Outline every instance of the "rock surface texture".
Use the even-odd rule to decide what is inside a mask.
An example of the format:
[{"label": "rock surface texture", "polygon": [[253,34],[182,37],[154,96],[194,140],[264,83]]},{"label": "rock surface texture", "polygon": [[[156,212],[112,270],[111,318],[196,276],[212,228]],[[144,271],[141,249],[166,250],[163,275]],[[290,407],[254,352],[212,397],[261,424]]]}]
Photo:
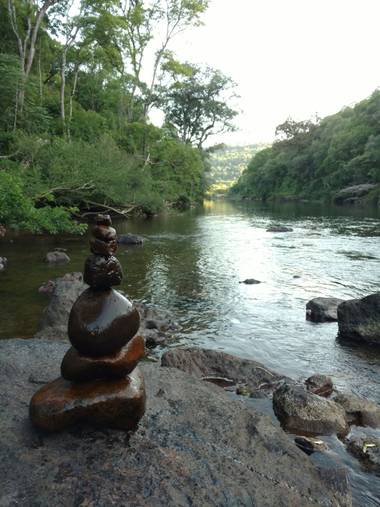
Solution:
[{"label": "rock surface texture", "polygon": [[285,384],[276,390],[273,396],[273,408],[276,415],[285,429],[292,432],[303,434],[326,435],[335,433],[343,435],[349,431],[344,409],[334,401],[321,397],[306,390],[304,386]]},{"label": "rock surface texture", "polygon": [[361,199],[362,198],[375,189],[378,185],[368,183],[366,184],[362,184],[343,188],[335,194],[334,199],[334,203],[342,205],[350,205],[359,204]]},{"label": "rock surface texture", "polygon": [[373,345],[380,345],[380,292],[358,299],[346,301],[338,306],[338,316],[339,338],[342,340],[346,340]]},{"label": "rock surface texture", "polygon": [[380,406],[374,402],[349,393],[338,393],[334,400],[337,403],[345,410],[347,419],[349,424],[359,426],[369,426],[375,428],[380,427]]},{"label": "rock surface texture", "polygon": [[243,506],[274,507],[351,506],[351,501],[345,478],[330,468],[327,473],[320,472],[305,454],[266,416],[257,413],[219,388],[172,368],[162,368],[155,364],[141,364],[147,388],[147,410],[134,434],[112,429],[96,430],[85,426],[61,433],[45,434],[34,429],[28,420],[27,403],[37,384],[54,379],[59,373],[59,363],[67,349],[64,343],[33,339],[0,341],[0,427],[0,505],[33,507],[116,506],[140,507],[145,506],[216,506],[220,507]]},{"label": "rock surface texture", "polygon": [[318,297],[313,299],[306,304],[306,319],[313,322],[328,322],[337,321],[337,311],[338,305],[342,303],[343,299],[333,298]]},{"label": "rock surface texture", "polygon": [[[95,426],[128,430],[135,429],[145,410],[145,391],[143,377],[136,364],[145,354],[143,339],[139,336],[132,342],[140,323],[139,313],[130,301],[111,287],[116,283],[120,283],[121,267],[113,256],[117,247],[115,230],[111,227],[111,218],[107,215],[98,215],[90,244],[93,255],[86,262],[85,273],[90,285],[78,298],[73,305],[69,316],[68,333],[72,347],[66,354],[61,364],[61,377],[47,384],[34,394],[30,403],[30,418],[35,426],[46,431],[60,431],[70,426],[84,422]],[[119,276],[115,279],[113,275],[115,267]]]},{"label": "rock surface texture", "polygon": [[59,250],[55,250],[47,253],[45,259],[46,262],[51,264],[58,263],[66,263],[70,262],[70,257],[64,252]]},{"label": "rock surface texture", "polygon": [[211,382],[214,377],[216,384],[220,384],[220,379],[230,379],[237,387],[238,392],[243,385],[247,395],[254,397],[263,397],[270,396],[273,392],[285,380],[289,381],[291,380],[270,370],[260,363],[252,360],[244,359],[219,351],[196,348],[183,349],[178,348],[167,351],[163,354],[161,360],[162,366],[177,368],[197,378]]}]

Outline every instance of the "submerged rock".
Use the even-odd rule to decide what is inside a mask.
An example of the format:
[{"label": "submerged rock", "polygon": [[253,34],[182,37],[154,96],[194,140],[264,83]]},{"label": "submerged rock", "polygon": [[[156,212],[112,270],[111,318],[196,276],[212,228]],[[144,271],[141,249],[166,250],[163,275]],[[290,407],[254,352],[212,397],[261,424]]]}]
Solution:
[{"label": "submerged rock", "polygon": [[252,279],[246,279],[242,281],[238,282],[241,283],[249,285],[260,284],[261,282],[255,279],[251,278]]},{"label": "submerged rock", "polygon": [[244,359],[220,351],[198,348],[175,348],[164,353],[161,359],[162,366],[177,368],[200,379],[207,377],[220,377],[233,380],[237,386],[244,385],[247,394],[253,397],[265,395],[269,397],[272,393],[286,378],[267,368],[260,363],[252,360]]},{"label": "submerged rock", "polygon": [[276,415],[285,429],[292,432],[303,434],[326,435],[335,433],[340,434],[346,434],[348,427],[344,409],[339,405],[333,401],[324,398],[307,391],[304,386],[285,384],[275,391],[273,397],[273,408]]},{"label": "submerged rock", "polygon": [[144,238],[140,236],[128,233],[127,234],[119,235],[117,240],[119,244],[126,245],[142,245],[144,242]]},{"label": "submerged rock", "polygon": [[351,340],[356,342],[376,345],[380,345],[380,292],[358,299],[346,301],[339,305],[337,313],[338,317],[339,337],[342,340]]},{"label": "submerged rock", "polygon": [[267,230],[267,232],[280,232],[278,233],[287,232],[291,232],[294,230],[290,227],[278,225],[276,225],[269,227]]},{"label": "submerged rock", "polygon": [[62,433],[47,434],[35,430],[28,421],[27,404],[36,386],[27,379],[51,380],[59,376],[59,363],[68,347],[64,343],[32,340],[0,340],[0,380],[2,387],[0,394],[0,472],[1,476],[0,503],[6,505],[37,505],[44,507],[55,505],[89,505],[104,506],[119,505],[155,507],[180,506],[250,506],[271,507],[280,505],[310,507],[319,505],[349,507],[351,503],[346,476],[332,468],[321,474],[307,456],[295,446],[288,436],[267,417],[238,401],[232,399],[221,389],[207,382],[203,382],[174,368],[161,368],[157,365],[142,364],[147,389],[147,411],[134,434],[112,429],[98,431],[83,425]]},{"label": "submerged rock", "polygon": [[334,399],[335,402],[342,406],[346,413],[346,416],[349,424],[360,426],[369,426],[375,428],[380,427],[380,406],[374,402],[349,393],[339,393]]},{"label": "submerged rock", "polygon": [[306,305],[306,319],[313,322],[326,322],[337,321],[337,308],[344,300],[337,298],[332,298],[318,297],[309,301]]},{"label": "submerged rock", "polygon": [[45,259],[46,262],[51,264],[54,263],[66,263],[70,262],[70,257],[63,251],[59,250],[55,250],[47,253]]}]

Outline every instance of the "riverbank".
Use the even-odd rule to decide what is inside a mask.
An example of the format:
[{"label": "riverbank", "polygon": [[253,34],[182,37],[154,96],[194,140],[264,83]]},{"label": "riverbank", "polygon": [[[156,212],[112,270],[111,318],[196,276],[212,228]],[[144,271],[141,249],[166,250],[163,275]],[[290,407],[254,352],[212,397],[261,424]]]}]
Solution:
[{"label": "riverbank", "polygon": [[59,376],[59,365],[68,344],[41,340],[5,340],[0,342],[0,377],[3,388],[0,398],[3,409],[0,413],[2,430],[1,437],[1,500],[6,506],[16,502],[26,505],[122,505],[217,505],[222,506],[255,504],[261,507],[277,505],[302,506],[330,505],[351,506],[351,497],[344,472],[331,468],[320,471],[313,463],[270,419],[230,396],[218,387],[195,378],[177,369],[146,364],[142,366],[146,380],[148,404],[147,411],[136,434],[128,435],[120,431],[82,428],[55,435],[47,435],[35,431],[28,420],[27,405],[37,385]]}]

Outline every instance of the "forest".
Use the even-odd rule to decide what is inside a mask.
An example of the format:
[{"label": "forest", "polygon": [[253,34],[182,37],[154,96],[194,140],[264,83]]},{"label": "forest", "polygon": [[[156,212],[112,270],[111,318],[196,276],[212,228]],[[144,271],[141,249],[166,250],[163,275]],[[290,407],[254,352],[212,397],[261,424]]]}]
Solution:
[{"label": "forest", "polygon": [[[130,213],[154,214],[165,207],[185,207],[202,200],[205,188],[205,172],[208,166],[205,144],[213,134],[233,130],[236,112],[228,105],[235,86],[231,79],[216,69],[181,60],[171,49],[173,40],[185,31],[200,26],[209,0],[70,0],[0,0],[0,223],[10,228],[49,233],[80,232],[86,227],[73,219],[93,210],[106,210],[126,216]],[[152,123],[151,114],[159,110],[164,118],[160,128]]]},{"label": "forest", "polygon": [[[290,118],[276,128],[276,140],[272,146],[259,152],[254,156],[238,181],[231,190],[231,195],[236,197],[260,199],[264,200],[278,198],[290,199],[295,198],[330,201],[336,192],[343,188],[359,184],[380,182],[380,90],[376,90],[370,97],[358,103],[353,107],[347,107],[338,113],[320,120],[319,118],[298,122]],[[369,198],[380,203],[379,191],[375,190]]]}]

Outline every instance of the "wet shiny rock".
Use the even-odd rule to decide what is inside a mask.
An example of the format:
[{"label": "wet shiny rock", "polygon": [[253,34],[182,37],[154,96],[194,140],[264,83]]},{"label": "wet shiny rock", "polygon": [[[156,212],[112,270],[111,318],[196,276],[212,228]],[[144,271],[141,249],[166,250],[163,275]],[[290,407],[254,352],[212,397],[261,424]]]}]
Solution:
[{"label": "wet shiny rock", "polygon": [[105,241],[99,240],[101,239],[92,238],[90,241],[90,247],[91,251],[93,254],[109,256],[112,255],[116,252],[118,245],[116,240],[112,240],[107,242]]},{"label": "wet shiny rock", "polygon": [[60,431],[78,423],[90,424],[97,427],[106,427],[127,430],[135,429],[145,410],[145,392],[143,376],[137,366],[131,374],[123,379],[109,381],[99,380],[83,383],[75,383],[59,378],[46,385],[33,395],[30,405],[30,417],[34,425],[46,431]]},{"label": "wet shiny rock", "polygon": [[85,262],[83,279],[91,288],[108,288],[120,284],[122,280],[123,274],[121,265],[117,258],[113,256],[107,257],[96,255],[90,255]]},{"label": "wet shiny rock", "polygon": [[92,233],[94,237],[102,241],[108,242],[109,241],[113,240],[117,240],[117,235],[116,230],[112,227],[102,225],[98,225],[92,228]]},{"label": "wet shiny rock", "polygon": [[87,289],[80,296],[74,304],[70,313],[68,327],[68,334],[72,345],[83,355],[97,357],[118,352],[137,332],[140,322],[140,317],[137,310],[128,299],[118,292],[112,289],[98,291],[91,289]]},{"label": "wet shiny rock", "polygon": [[100,378],[108,379],[113,378],[122,378],[131,372],[137,365],[138,361],[144,357],[145,353],[145,342],[143,336],[135,336],[122,350],[114,355],[109,355],[96,358],[81,356],[75,348],[70,348],[64,356],[61,366],[61,372],[63,377],[67,380],[78,382],[83,382]]}]

